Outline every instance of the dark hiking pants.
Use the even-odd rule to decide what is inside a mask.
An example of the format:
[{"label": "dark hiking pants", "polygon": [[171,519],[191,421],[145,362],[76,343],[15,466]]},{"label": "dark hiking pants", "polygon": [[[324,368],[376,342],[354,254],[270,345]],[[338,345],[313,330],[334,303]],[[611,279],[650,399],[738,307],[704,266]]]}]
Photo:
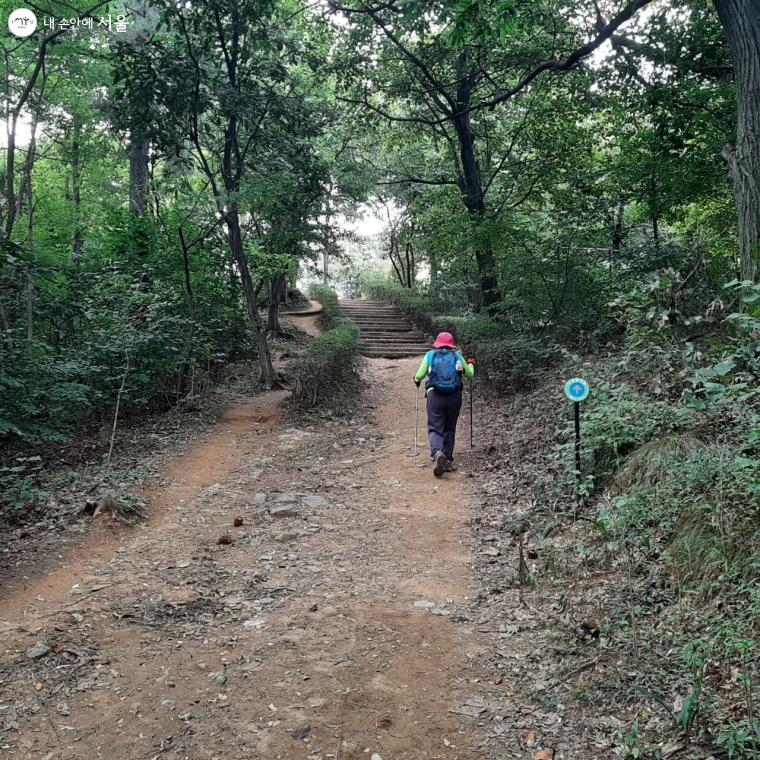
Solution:
[{"label": "dark hiking pants", "polygon": [[430,389],[427,394],[428,435],[431,451],[431,456],[435,457],[435,453],[442,450],[447,460],[453,460],[457,420],[462,406],[462,390],[446,394]]}]

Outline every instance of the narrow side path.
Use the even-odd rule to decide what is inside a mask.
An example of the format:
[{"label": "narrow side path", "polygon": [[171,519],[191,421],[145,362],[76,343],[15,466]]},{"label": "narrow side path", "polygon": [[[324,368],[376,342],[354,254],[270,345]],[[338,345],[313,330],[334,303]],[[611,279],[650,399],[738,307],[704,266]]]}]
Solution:
[{"label": "narrow side path", "polygon": [[0,632],[0,745],[11,758],[293,758],[357,760],[376,752],[385,760],[481,757],[477,718],[482,710],[478,669],[480,641],[460,611],[474,593],[465,528],[468,512],[458,472],[435,481],[424,449],[413,459],[414,389],[410,381],[415,360],[370,359],[366,386],[374,411],[350,421],[326,419],[312,425],[294,423],[277,408],[278,396],[269,395],[231,408],[218,434],[205,440],[166,472],[166,486],[148,496],[154,515],[144,526],[100,547],[88,546],[67,560],[68,565],[4,594],[5,624]]}]

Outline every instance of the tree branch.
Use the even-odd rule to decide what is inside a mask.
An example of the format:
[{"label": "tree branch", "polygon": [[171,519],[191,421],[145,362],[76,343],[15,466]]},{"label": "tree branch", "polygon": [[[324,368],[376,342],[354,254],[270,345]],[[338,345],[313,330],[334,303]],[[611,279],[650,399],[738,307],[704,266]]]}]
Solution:
[{"label": "tree branch", "polygon": [[493,109],[497,105],[510,99],[527,88],[530,83],[545,71],[565,72],[569,70],[608,40],[621,25],[632,18],[639,10],[652,2],[654,0],[633,0],[622,10],[590,41],[573,52],[565,60],[550,59],[541,63],[519,81],[516,85],[491,99],[480,103],[467,109],[468,111],[479,110],[485,108]]}]

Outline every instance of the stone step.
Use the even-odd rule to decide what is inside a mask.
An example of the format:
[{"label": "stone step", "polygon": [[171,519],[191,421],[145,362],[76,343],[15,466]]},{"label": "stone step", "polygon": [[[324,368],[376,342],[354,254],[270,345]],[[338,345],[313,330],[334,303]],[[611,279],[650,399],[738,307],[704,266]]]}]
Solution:
[{"label": "stone step", "polygon": [[401,322],[390,324],[381,324],[374,322],[363,324],[357,322],[353,323],[361,330],[374,330],[377,332],[413,332],[411,325],[406,324],[406,322]]},{"label": "stone step", "polygon": [[369,317],[392,318],[404,319],[403,315],[398,311],[377,312],[352,310],[348,310],[342,309],[341,312],[345,315],[351,318],[364,318]]},{"label": "stone step", "polygon": [[379,330],[373,327],[360,327],[359,332],[363,338],[367,338],[373,335],[405,335],[408,337],[413,336],[421,340],[425,340],[425,334],[417,330],[408,330],[401,332],[395,330],[391,331],[387,330]]},{"label": "stone step", "polygon": [[403,315],[399,312],[380,312],[376,313],[370,312],[360,312],[341,310],[341,313],[345,316],[352,319],[365,319],[369,318],[386,319],[405,319]]},{"label": "stone step", "polygon": [[375,349],[365,348],[360,350],[360,354],[368,358],[404,358],[417,357],[421,352],[400,348]]},{"label": "stone step", "polygon": [[399,311],[399,307],[392,305],[355,305],[339,304],[339,308],[346,311],[357,312],[367,311],[374,312]]},{"label": "stone step", "polygon": [[341,307],[341,311],[346,314],[352,315],[375,314],[383,315],[390,314],[396,314],[400,315],[402,312],[398,309],[394,307],[390,307],[386,309],[373,308],[369,309],[348,307]]},{"label": "stone step", "polygon": [[384,302],[375,302],[363,300],[359,300],[355,299],[353,300],[339,299],[338,303],[341,307],[346,306],[370,307],[374,306],[379,307],[388,307],[393,305],[388,304]]},{"label": "stone step", "polygon": [[365,324],[384,324],[396,322],[400,323],[411,324],[400,315],[391,315],[387,316],[379,315],[348,315],[343,312],[343,316],[355,322]]},{"label": "stone step", "polygon": [[426,345],[430,351],[430,346],[419,339],[414,337],[376,337],[360,337],[360,344],[363,345],[373,344],[390,345],[413,345],[417,346]]},{"label": "stone step", "polygon": [[359,335],[359,343],[414,343],[415,346],[424,346],[428,345],[425,341],[415,335],[405,335],[403,332],[396,335]]},{"label": "stone step", "polygon": [[406,344],[394,343],[373,343],[360,343],[359,346],[361,350],[368,349],[368,350],[381,349],[391,349],[408,350],[413,352],[426,353],[430,348],[426,345],[410,343]]}]

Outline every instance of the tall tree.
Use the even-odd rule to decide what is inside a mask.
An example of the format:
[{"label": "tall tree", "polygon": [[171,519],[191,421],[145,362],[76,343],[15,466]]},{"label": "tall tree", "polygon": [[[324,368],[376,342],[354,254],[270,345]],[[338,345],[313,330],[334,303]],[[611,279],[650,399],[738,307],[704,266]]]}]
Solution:
[{"label": "tall tree", "polygon": [[732,179],[737,210],[740,240],[740,268],[742,279],[756,281],[760,273],[760,6],[756,0],[715,0],[715,6],[730,46],[735,73],[737,112],[736,145],[727,145],[724,151]]},{"label": "tall tree", "polygon": [[[342,14],[356,26],[348,44],[359,44],[359,52],[349,60],[360,69],[352,74],[358,94],[350,99],[389,121],[424,126],[449,143],[457,188],[470,218],[483,306],[493,308],[501,301],[496,262],[488,234],[483,232],[487,211],[486,197],[497,175],[507,166],[513,148],[507,142],[502,155],[493,157],[490,175],[485,176],[478,143],[480,133],[473,123],[474,115],[508,102],[529,90],[542,73],[570,71],[614,34],[616,30],[652,0],[632,0],[605,23],[600,16],[588,42],[579,43],[576,9],[564,9],[560,15],[539,8],[526,12],[524,20],[507,10],[507,24],[500,3],[460,2],[452,7],[411,4],[403,7],[395,0],[378,6],[361,3],[341,5],[332,0],[333,12]],[[376,66],[367,51],[377,46],[379,61],[400,61],[403,68],[400,81],[382,77],[388,67]],[[498,22],[514,45],[507,48],[499,37],[489,32]],[[409,181],[444,185],[452,180],[408,177]]]}]

